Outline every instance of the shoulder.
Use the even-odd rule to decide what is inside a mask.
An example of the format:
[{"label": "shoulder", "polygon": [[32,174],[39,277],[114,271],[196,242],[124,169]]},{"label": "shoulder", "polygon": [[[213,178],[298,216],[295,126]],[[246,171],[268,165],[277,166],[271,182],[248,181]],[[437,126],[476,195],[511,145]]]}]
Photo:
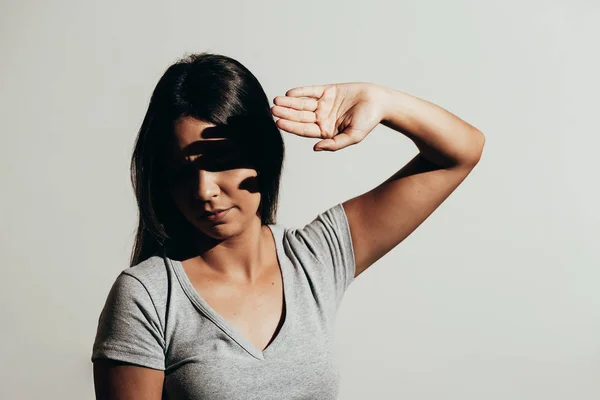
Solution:
[{"label": "shoulder", "polygon": [[309,253],[315,260],[318,264],[338,264],[343,263],[349,266],[354,264],[354,258],[349,225],[343,205],[338,203],[317,215],[312,221],[300,228],[284,229],[284,237],[290,249],[295,253]]},{"label": "shoulder", "polygon": [[286,253],[291,254],[292,263],[299,268],[303,269],[312,281],[312,286],[319,285],[321,291],[335,294],[338,305],[345,290],[352,281],[355,274],[355,265],[351,234],[343,205],[338,203],[317,215],[312,221],[300,228],[285,229],[284,242]]},{"label": "shoulder", "polygon": [[147,282],[155,282],[164,280],[166,277],[166,266],[164,258],[160,256],[153,256],[131,267],[126,268],[122,273],[133,277],[144,283]]},{"label": "shoulder", "polygon": [[121,273],[118,279],[129,282],[129,286],[146,292],[154,302],[161,303],[165,298],[168,291],[169,280],[169,276],[165,259],[160,256],[153,256],[131,267],[124,269]]},{"label": "shoulder", "polygon": [[306,244],[313,241],[318,242],[328,241],[330,237],[338,237],[342,238],[349,237],[349,227],[348,222],[344,208],[342,204],[338,203],[322,212],[315,217],[307,224],[299,228],[288,228],[284,229],[286,239],[292,242]]}]

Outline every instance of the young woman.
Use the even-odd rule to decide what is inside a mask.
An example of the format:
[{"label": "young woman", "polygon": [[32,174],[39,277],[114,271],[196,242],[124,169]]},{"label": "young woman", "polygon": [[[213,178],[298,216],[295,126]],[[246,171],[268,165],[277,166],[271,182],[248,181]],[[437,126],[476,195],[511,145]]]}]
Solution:
[{"label": "young woman", "polygon": [[[437,106],[404,93],[369,83],[348,83],[296,88],[274,99],[273,108],[256,78],[240,63],[228,57],[204,53],[186,57],[170,67],[157,84],[139,133],[132,160],[132,180],[139,207],[139,224],[130,266],[116,278],[101,314],[92,356],[96,394],[99,399],[336,399],[339,379],[333,351],[334,317],[345,291],[352,280],[406,238],[447,198],[479,162],[485,138],[476,128]],[[411,138],[420,153],[386,181],[370,191],[329,208],[304,227],[292,229],[274,223],[284,151],[280,130],[317,140],[314,151],[336,151],[360,142],[380,123]]]}]

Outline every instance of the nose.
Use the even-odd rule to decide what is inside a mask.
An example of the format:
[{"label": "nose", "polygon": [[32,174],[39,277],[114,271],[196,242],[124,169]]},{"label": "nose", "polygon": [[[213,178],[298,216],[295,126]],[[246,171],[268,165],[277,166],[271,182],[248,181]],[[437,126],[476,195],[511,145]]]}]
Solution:
[{"label": "nose", "polygon": [[200,200],[207,201],[215,197],[220,193],[220,189],[217,183],[216,178],[216,173],[203,170],[199,168],[198,172],[198,176],[194,195],[195,195],[196,200]]}]

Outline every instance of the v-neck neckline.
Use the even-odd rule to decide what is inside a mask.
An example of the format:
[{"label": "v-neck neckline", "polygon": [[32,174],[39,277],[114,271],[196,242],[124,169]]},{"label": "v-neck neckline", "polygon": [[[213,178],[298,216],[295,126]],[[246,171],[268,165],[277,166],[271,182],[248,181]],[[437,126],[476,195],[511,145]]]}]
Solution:
[{"label": "v-neck neckline", "polygon": [[282,278],[283,304],[283,321],[276,335],[263,351],[257,348],[231,324],[208,304],[196,290],[186,274],[181,261],[172,259],[165,257],[170,263],[184,291],[188,297],[199,310],[219,328],[240,346],[251,355],[260,360],[263,360],[270,356],[282,342],[286,335],[290,324],[290,316],[292,313],[293,305],[291,301],[290,288],[291,280],[281,242],[282,238],[282,227],[275,225],[267,225],[273,237],[275,244],[277,258]]}]

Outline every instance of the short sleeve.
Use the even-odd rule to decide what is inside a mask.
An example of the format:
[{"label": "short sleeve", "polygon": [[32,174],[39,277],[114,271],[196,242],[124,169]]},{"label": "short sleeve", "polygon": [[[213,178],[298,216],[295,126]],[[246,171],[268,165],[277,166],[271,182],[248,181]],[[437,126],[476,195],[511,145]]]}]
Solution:
[{"label": "short sleeve", "polygon": [[165,370],[165,341],[156,309],[148,292],[144,286],[137,278],[122,272],[113,284],[99,318],[96,336],[93,347],[91,360],[108,359],[125,362],[160,370]]},{"label": "short sleeve", "polygon": [[355,272],[355,262],[353,246],[349,226],[343,205],[340,203],[320,214],[311,222],[302,228],[294,231],[295,237],[304,243],[307,250],[313,255],[315,259],[326,267],[330,268],[338,300],[340,300],[343,294],[354,278]]}]

